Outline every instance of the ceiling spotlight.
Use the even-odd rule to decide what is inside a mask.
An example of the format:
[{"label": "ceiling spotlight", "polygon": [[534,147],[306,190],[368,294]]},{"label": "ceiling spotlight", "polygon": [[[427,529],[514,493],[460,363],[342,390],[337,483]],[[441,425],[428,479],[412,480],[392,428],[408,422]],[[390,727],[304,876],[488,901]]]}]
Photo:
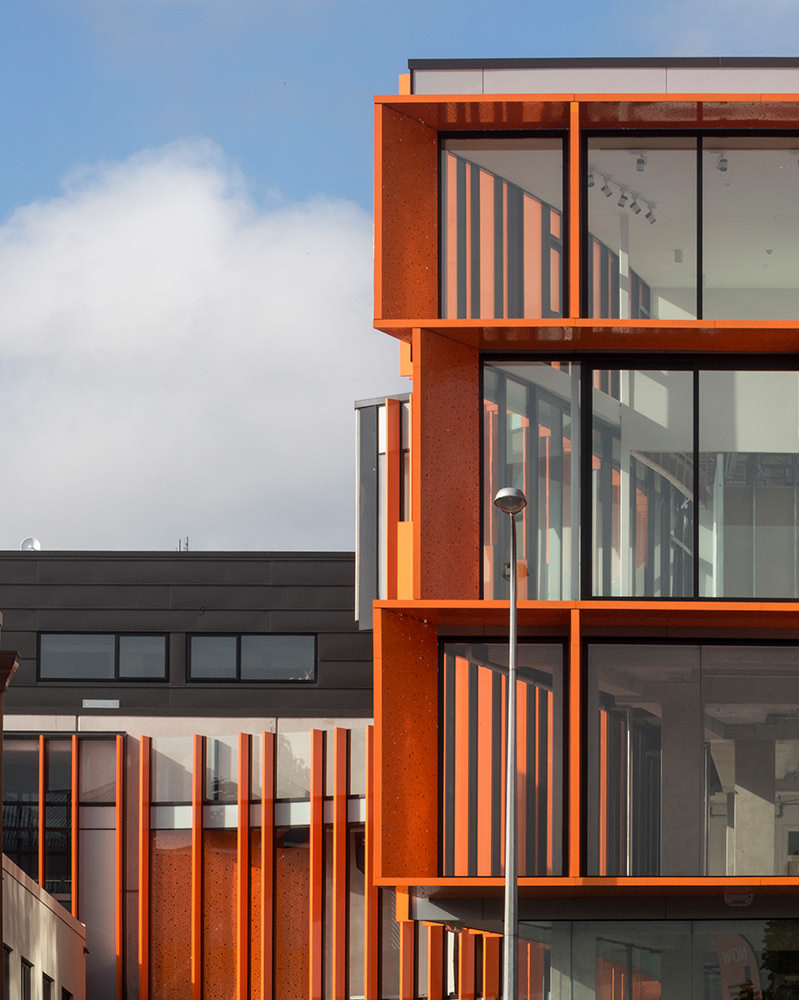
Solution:
[{"label": "ceiling spotlight", "polygon": [[619,199],[617,203],[619,207],[625,207],[629,199],[629,195],[625,191],[621,190]]},{"label": "ceiling spotlight", "polygon": [[644,172],[647,162],[646,155],[642,152],[637,155],[636,161],[636,172]]},{"label": "ceiling spotlight", "polygon": [[654,224],[657,220],[654,214],[654,206],[649,205],[646,213],[644,217],[650,224]]},{"label": "ceiling spotlight", "polygon": [[587,187],[592,189],[595,185],[595,181],[593,172],[589,172],[587,176]]},{"label": "ceiling spotlight", "polygon": [[726,172],[728,168],[728,160],[723,152],[719,153],[717,163],[717,168],[719,172]]},{"label": "ceiling spotlight", "polygon": [[635,198],[634,198],[632,202],[630,203],[629,207],[632,212],[637,215],[641,213],[642,209]]},{"label": "ceiling spotlight", "polygon": [[606,197],[610,197],[612,194],[612,190],[608,184],[607,178],[603,178],[603,183],[600,188],[600,190]]}]

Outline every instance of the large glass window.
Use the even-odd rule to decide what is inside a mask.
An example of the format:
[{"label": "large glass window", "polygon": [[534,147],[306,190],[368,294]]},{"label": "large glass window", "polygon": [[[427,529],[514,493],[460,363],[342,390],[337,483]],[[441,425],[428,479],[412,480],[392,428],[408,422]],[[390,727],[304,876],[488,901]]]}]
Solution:
[{"label": "large glass window", "polygon": [[770,919],[703,920],[521,921],[519,928],[520,948],[530,952],[524,995],[537,998],[594,998],[598,1000],[657,1000],[669,998],[700,1000],[785,1000],[796,995],[799,961],[799,920],[778,918]]},{"label": "large glass window", "polygon": [[795,319],[799,314],[799,202],[797,198],[799,137],[710,137],[702,139],[703,239],[703,318],[715,319],[763,320]]},{"label": "large glass window", "polygon": [[46,633],[40,636],[39,677],[43,680],[65,680],[164,679],[166,675],[166,635],[81,634],[71,633],[54,634]]},{"label": "large glass window", "polygon": [[693,451],[693,373],[685,371],[594,371],[592,394],[592,461],[593,595],[601,596],[685,597],[693,594],[693,506],[694,484]]},{"label": "large glass window", "polygon": [[194,635],[190,637],[189,671],[191,680],[290,681],[314,681],[316,665],[316,637],[312,635],[266,634],[238,635]]},{"label": "large glass window", "polygon": [[[504,862],[505,721],[507,706],[507,643],[447,643],[443,650],[442,761],[443,875],[501,876]],[[516,697],[517,715],[517,820],[518,866],[520,875],[561,874],[562,682],[563,646],[555,643],[520,643]]]},{"label": "large glass window", "polygon": [[586,238],[586,315],[593,317],[692,319],[697,317],[696,284],[697,221],[696,138],[669,138],[605,136],[587,139],[587,180],[588,232]]},{"label": "large glass window", "polygon": [[[617,369],[572,362],[486,362],[483,371],[483,576],[485,597],[502,598],[508,595],[509,521],[493,509],[492,498],[503,485],[521,488],[528,498],[528,507],[518,519],[521,600],[585,597],[714,598],[799,599],[799,372],[702,370],[688,364],[682,369]],[[590,452],[580,448],[580,441],[591,442]]]},{"label": "large glass window", "polygon": [[485,596],[508,597],[509,518],[498,515],[491,504],[497,489],[509,485],[524,490],[529,506],[519,524],[518,549],[521,567],[518,593],[521,599],[565,599],[578,597],[579,544],[577,531],[579,504],[578,450],[579,366],[564,362],[518,362],[489,364],[484,367],[483,426],[485,474],[484,481],[483,571]]},{"label": "large glass window", "polygon": [[475,318],[554,317],[563,315],[563,141],[559,138],[507,138],[494,137],[445,138],[441,156],[441,316],[451,318]]},{"label": "large glass window", "polygon": [[799,595],[797,572],[799,489],[799,373],[791,371],[699,372],[699,456],[700,596],[793,597]]},{"label": "large glass window", "polygon": [[589,874],[614,876],[769,875],[797,874],[799,852],[799,648],[793,646],[685,644],[592,644],[588,651],[589,753],[591,771],[588,782]]}]

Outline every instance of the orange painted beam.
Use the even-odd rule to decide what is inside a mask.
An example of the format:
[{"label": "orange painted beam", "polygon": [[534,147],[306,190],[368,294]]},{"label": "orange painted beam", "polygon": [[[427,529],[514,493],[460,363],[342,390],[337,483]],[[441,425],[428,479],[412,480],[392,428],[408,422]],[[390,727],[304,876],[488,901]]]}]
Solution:
[{"label": "orange painted beam", "polygon": [[125,893],[125,849],[124,828],[125,806],[125,763],[126,739],[124,735],[118,734],[115,739],[115,928],[116,950],[116,999],[122,1000],[124,993],[125,926],[124,917]]},{"label": "orange painted beam", "polygon": [[566,870],[569,876],[576,877],[581,874],[582,860],[580,856],[581,832],[581,776],[580,761],[581,739],[581,716],[580,611],[574,608],[571,613],[569,644],[568,687],[568,776],[567,807],[568,839]]},{"label": "orange painted beam", "polygon": [[570,102],[570,125],[568,145],[569,177],[569,187],[568,218],[569,222],[568,239],[568,317],[580,317],[580,277],[581,267],[580,212],[581,190],[580,163],[580,105],[576,102]]},{"label": "orange painted beam", "polygon": [[237,841],[237,887],[236,968],[236,1000],[249,1000],[249,990],[250,928],[249,917],[250,889],[250,786],[251,762],[251,737],[247,734],[239,733],[238,744],[237,804],[238,808]]},{"label": "orange painted beam", "polygon": [[[77,734],[72,734],[71,741],[71,778],[70,823],[71,827],[70,846],[71,900],[71,914],[78,919],[79,913],[79,762],[79,743]],[[120,860],[117,858],[117,868]]]},{"label": "orange painted beam", "polygon": [[38,883],[41,888],[45,886],[45,854],[46,832],[46,771],[47,767],[46,752],[46,741],[44,736],[39,734],[39,748],[38,761],[39,765],[38,782],[38,796],[39,800],[38,819]]},{"label": "orange painted beam", "polygon": [[276,738],[274,733],[264,732],[261,738],[262,779],[261,804],[261,897],[260,901],[261,921],[261,1000],[274,1000],[274,895],[275,873],[275,820],[274,816],[276,757]]},{"label": "orange painted beam", "polygon": [[379,963],[380,945],[378,932],[380,913],[379,891],[374,882],[374,873],[376,846],[375,823],[375,765],[374,726],[369,725],[366,730],[366,782],[364,834],[365,838],[364,891],[364,994],[365,1000],[379,1000]]},{"label": "orange painted beam", "polygon": [[348,867],[347,863],[348,847],[347,802],[348,795],[349,731],[343,728],[335,728],[334,733],[333,816],[332,901],[332,1000],[347,1000],[347,972],[348,962],[347,933]]},{"label": "orange painted beam", "polygon": [[151,773],[151,737],[141,736],[139,743],[139,778],[138,801],[139,824],[138,859],[138,955],[139,977],[139,1000],[149,1000],[149,906],[150,884],[150,795]]},{"label": "orange painted beam", "polygon": [[325,732],[313,729],[310,734],[311,741],[309,863],[309,977],[308,1000],[322,1000],[323,982],[324,910],[324,805],[325,767]]},{"label": "orange painted beam", "polygon": [[205,761],[205,739],[200,735],[195,734],[193,742],[192,797],[191,857],[191,971],[192,993],[194,1000],[202,1000],[203,960],[202,946],[203,890],[203,780]]}]

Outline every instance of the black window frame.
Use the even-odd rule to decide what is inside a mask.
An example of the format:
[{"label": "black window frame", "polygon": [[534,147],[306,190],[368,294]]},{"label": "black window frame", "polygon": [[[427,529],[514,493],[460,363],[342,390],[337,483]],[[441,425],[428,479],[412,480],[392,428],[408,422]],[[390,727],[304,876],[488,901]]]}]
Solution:
[{"label": "black window frame", "polygon": [[[706,371],[733,372],[766,371],[799,373],[799,352],[774,354],[642,353],[621,353],[553,352],[539,353],[520,351],[516,353],[500,352],[480,352],[479,397],[480,528],[479,549],[483,551],[487,512],[485,508],[484,373],[486,365],[559,362],[579,365],[579,413],[572,419],[578,423],[580,448],[578,456],[579,486],[579,564],[581,569],[575,599],[583,601],[653,601],[665,603],[671,601],[722,603],[728,602],[761,603],[765,600],[776,603],[794,602],[799,598],[791,596],[777,597],[723,595],[718,598],[699,594],[699,517],[693,515],[693,540],[692,593],[683,597],[592,594],[593,536],[591,514],[593,449],[584,445],[593,440],[593,372],[606,370],[627,371],[687,371],[693,374],[693,444],[694,468],[698,470],[700,409],[699,386],[700,374]],[[480,595],[486,600],[484,562],[480,559]]]},{"label": "black window frame", "polygon": [[[109,683],[114,684],[124,683],[139,684],[163,683],[169,681],[170,659],[169,640],[170,632],[138,632],[129,630],[117,631],[85,631],[75,632],[43,630],[37,633],[36,682],[50,684],[84,684],[89,683],[99,686]],[[109,677],[51,677],[42,673],[42,639],[48,636],[112,636],[114,640],[114,675]],[[164,638],[164,660],[163,673],[159,675],[128,676],[120,674],[120,638],[142,638]]]},{"label": "black window frame", "polygon": [[[187,682],[192,684],[281,685],[300,685],[304,686],[317,683],[318,661],[318,634],[303,632],[226,632],[201,633],[193,632],[186,635],[186,674]],[[269,678],[242,678],[242,662],[241,639],[249,637],[300,637],[313,639],[313,676],[307,679]],[[235,676],[201,677],[192,677],[192,640],[204,638],[232,638],[236,639],[235,650]]]}]

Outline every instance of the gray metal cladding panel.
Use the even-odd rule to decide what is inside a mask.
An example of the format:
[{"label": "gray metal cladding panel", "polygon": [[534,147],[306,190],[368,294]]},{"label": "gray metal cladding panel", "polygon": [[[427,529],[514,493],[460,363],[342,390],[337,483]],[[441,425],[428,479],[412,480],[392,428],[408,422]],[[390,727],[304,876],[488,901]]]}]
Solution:
[{"label": "gray metal cladding panel", "polygon": [[35,632],[27,630],[15,630],[3,629],[2,634],[2,647],[5,649],[16,650],[21,659],[35,659],[37,654],[37,636]]},{"label": "gray metal cladding panel", "polygon": [[0,608],[6,609],[7,614],[18,608],[55,609],[136,609],[143,608],[156,609],[169,607],[169,588],[164,586],[91,586],[66,584],[55,586],[48,585],[30,586],[0,585]]},{"label": "gray metal cladding panel", "polygon": [[170,607],[175,609],[196,608],[200,602],[205,608],[253,610],[257,609],[320,610],[339,610],[353,612],[353,586],[264,586],[258,587],[236,586],[206,586],[202,587],[170,587]]},{"label": "gray metal cladding panel", "polygon": [[39,571],[39,561],[34,555],[33,559],[18,556],[19,554],[9,559],[3,558],[0,552],[0,581],[12,583],[24,584],[37,583]]},{"label": "gray metal cladding panel", "polygon": [[[170,712],[179,715],[222,716],[261,715],[265,717],[286,716],[302,716],[327,717],[342,715],[353,717],[370,717],[372,712],[372,696],[370,690],[354,689],[335,689],[328,691],[315,688],[284,688],[276,686],[221,688],[213,686],[193,685],[170,693]],[[202,687],[210,688],[204,693]]]},{"label": "gray metal cladding panel", "polygon": [[320,662],[317,666],[317,687],[327,689],[344,687],[363,688],[371,688],[373,680],[373,668],[371,662],[352,663],[338,662],[328,663]]},{"label": "gray metal cladding panel", "polygon": [[371,662],[373,653],[373,640],[371,631],[351,634],[331,634],[325,633],[319,634],[317,645],[318,656],[320,660],[334,661],[339,660],[362,660]]},{"label": "gray metal cladding panel", "polygon": [[269,615],[271,623],[271,630],[277,632],[299,633],[308,632],[352,632],[355,627],[352,612],[340,612],[320,611],[316,612],[296,611],[271,611]]},{"label": "gray metal cladding panel", "polygon": [[309,584],[346,586],[352,588],[354,584],[354,555],[348,554],[325,560],[309,559],[305,562],[297,561],[286,562],[277,560],[270,565],[270,583],[275,586],[300,586]]}]

